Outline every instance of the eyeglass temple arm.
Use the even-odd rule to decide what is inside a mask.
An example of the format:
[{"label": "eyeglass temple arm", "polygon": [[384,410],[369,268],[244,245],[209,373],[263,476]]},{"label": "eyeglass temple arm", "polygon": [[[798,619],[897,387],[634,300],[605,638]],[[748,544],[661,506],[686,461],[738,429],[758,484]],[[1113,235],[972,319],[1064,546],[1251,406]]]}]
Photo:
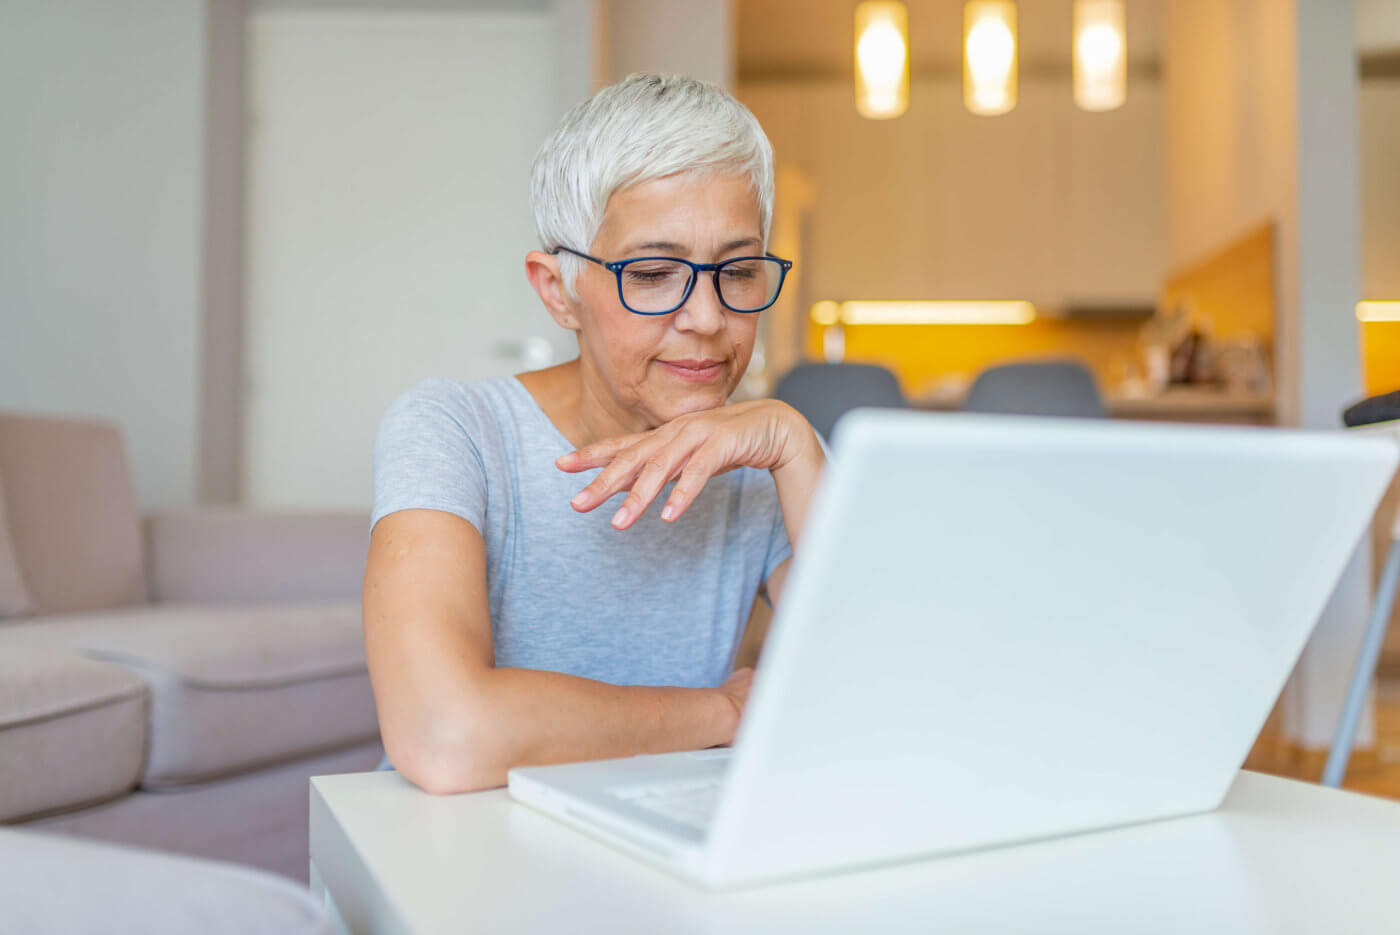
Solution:
[{"label": "eyeglass temple arm", "polygon": [[571,254],[578,257],[595,263],[601,266],[606,266],[605,261],[591,255],[573,249],[566,246],[557,245],[548,252],[552,255],[556,255],[561,251]]}]

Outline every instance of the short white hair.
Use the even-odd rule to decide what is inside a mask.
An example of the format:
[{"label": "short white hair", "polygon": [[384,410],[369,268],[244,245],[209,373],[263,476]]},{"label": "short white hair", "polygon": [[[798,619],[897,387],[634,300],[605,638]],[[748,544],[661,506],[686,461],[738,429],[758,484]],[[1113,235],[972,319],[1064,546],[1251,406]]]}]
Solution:
[{"label": "short white hair", "polygon": [[[542,250],[552,251],[561,246],[588,252],[602,224],[608,199],[619,189],[683,172],[729,172],[747,176],[756,196],[763,242],[766,249],[772,217],[774,174],[772,146],[754,115],[729,93],[712,84],[681,75],[633,74],[616,84],[603,88],[571,110],[538,151],[531,172],[530,208]],[[560,252],[559,257],[566,290],[571,296],[582,260]]]}]

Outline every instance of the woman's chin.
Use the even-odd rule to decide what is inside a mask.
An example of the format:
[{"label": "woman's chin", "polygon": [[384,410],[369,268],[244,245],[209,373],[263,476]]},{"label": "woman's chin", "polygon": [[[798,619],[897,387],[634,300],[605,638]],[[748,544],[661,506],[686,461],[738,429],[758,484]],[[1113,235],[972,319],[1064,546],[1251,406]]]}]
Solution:
[{"label": "woman's chin", "polygon": [[725,404],[730,394],[725,386],[718,384],[708,386],[698,387],[676,394],[669,394],[669,398],[661,408],[665,415],[666,421],[670,421],[683,415],[717,408]]}]

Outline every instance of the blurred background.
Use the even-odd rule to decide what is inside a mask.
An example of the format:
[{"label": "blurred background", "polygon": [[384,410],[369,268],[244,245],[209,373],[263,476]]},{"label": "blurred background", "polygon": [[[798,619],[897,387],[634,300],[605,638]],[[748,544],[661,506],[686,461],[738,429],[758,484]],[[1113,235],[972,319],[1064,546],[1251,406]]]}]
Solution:
[{"label": "blurred background", "polygon": [[[977,377],[1003,364],[1054,359],[1088,374],[1095,403],[1109,417],[1337,428],[1342,407],[1400,383],[1400,0],[915,0],[887,5],[830,0],[0,0],[0,408],[102,417],[122,428],[142,509],[218,503],[265,509],[368,509],[373,431],[390,400],[424,376],[483,379],[571,358],[572,341],[551,323],[524,279],[523,256],[535,245],[525,185],[535,150],[565,111],[598,87],[636,71],[684,71],[728,87],[759,116],[777,151],[778,192],[772,250],[797,262],[781,300],[761,318],[761,343],[741,395],[767,395],[801,362],[872,364],[891,376],[902,404],[936,411],[972,407]],[[1330,697],[1344,680],[1358,629],[1321,630],[1305,661]],[[1325,746],[1335,714],[1325,706],[1294,725],[1305,746]],[[1366,601],[1366,563],[1353,568],[1349,621]]]},{"label": "blurred background", "polygon": [[[921,0],[864,10],[850,0],[537,0],[166,0],[0,4],[0,195],[0,405],[111,416],[127,431],[144,506],[223,502],[275,507],[365,507],[369,500],[369,450],[376,421],[394,395],[424,376],[489,377],[572,357],[570,339],[551,324],[523,278],[523,254],[534,245],[525,192],[532,154],[566,108],[599,86],[638,69],[683,71],[726,85],[757,114],[776,148],[780,184],[773,249],[798,261],[780,304],[763,317],[763,343],[743,393],[765,395],[800,360],[868,362],[890,369],[911,405],[957,409],[980,371],[1011,360],[1068,356],[1089,369],[1111,415],[1335,425],[1336,408],[1359,394],[1400,388],[1399,307],[1357,304],[1400,297],[1400,14],[1399,0],[1282,4],[1253,0],[1041,0],[1022,4]],[[866,63],[903,95],[893,116],[865,108],[858,41],[873,22]],[[964,49],[983,50],[992,93],[1010,96],[978,111]],[[1100,99],[1076,89],[1076,47],[1098,54]],[[977,16],[989,16],[991,44],[968,45]],[[1353,60],[1341,82],[1328,57]]]}]

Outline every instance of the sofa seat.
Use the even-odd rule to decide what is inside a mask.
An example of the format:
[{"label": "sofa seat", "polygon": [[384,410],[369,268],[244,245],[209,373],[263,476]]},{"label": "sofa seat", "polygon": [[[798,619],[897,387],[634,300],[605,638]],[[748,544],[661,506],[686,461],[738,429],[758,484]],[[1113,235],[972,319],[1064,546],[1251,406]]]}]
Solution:
[{"label": "sofa seat", "polygon": [[[155,790],[202,782],[361,742],[377,736],[377,718],[366,667],[358,602],[302,605],[253,605],[163,604],[50,616],[0,628],[0,653],[15,647],[76,650],[90,659],[119,664],[144,680],[150,691],[149,738],[140,786]],[[85,762],[97,761],[89,748]]]},{"label": "sofa seat", "polygon": [[31,935],[138,933],[149,935],[276,933],[280,935],[334,935],[340,930],[329,910],[303,887],[276,875],[224,863],[29,831],[0,830],[0,906],[4,907],[0,930]]},{"label": "sofa seat", "polygon": [[140,777],[147,734],[147,688],[144,682],[126,669],[61,651],[25,649],[0,651],[0,757],[0,821],[14,820],[113,798],[135,789]]}]

